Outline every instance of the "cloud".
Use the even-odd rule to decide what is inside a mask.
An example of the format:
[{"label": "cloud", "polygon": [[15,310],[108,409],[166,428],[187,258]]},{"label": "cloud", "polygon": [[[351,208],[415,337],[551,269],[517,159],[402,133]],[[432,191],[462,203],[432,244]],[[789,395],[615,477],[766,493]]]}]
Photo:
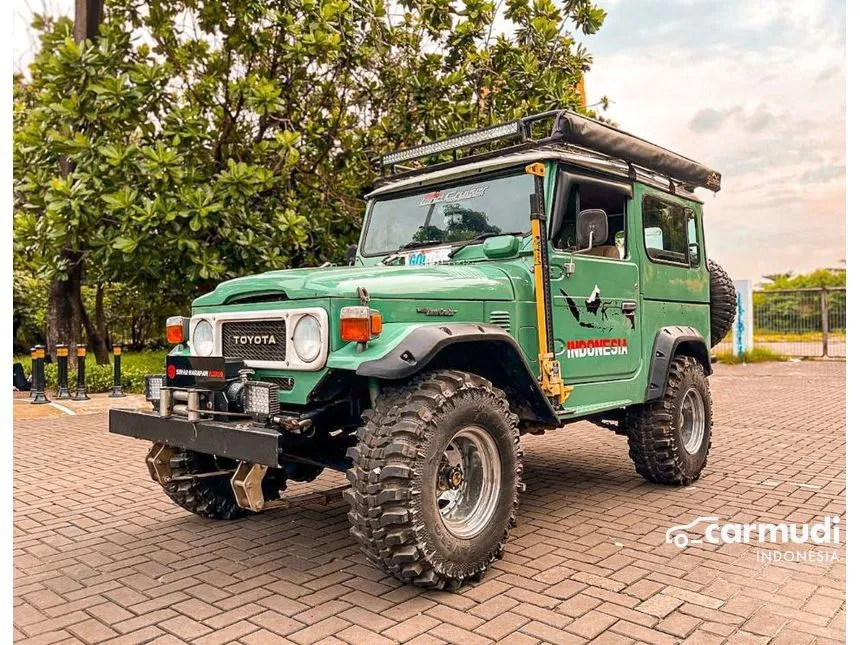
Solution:
[{"label": "cloud", "polygon": [[719,111],[712,108],[703,108],[694,114],[690,122],[690,129],[694,132],[717,132],[729,119],[734,118],[742,128],[748,132],[761,132],[774,122],[776,117],[762,104],[757,107],[748,116],[740,105],[736,105]]},{"label": "cloud", "polygon": [[764,131],[774,122],[774,115],[768,111],[764,105],[759,105],[749,117],[743,117],[742,122],[743,128],[748,132],[755,133]]},{"label": "cloud", "polygon": [[713,132],[719,130],[722,126],[727,118],[733,111],[740,108],[732,108],[729,110],[718,110],[711,108],[704,108],[695,114],[690,122],[690,128],[695,132]]},{"label": "cloud", "polygon": [[813,170],[808,170],[804,172],[800,178],[800,183],[821,183],[829,181],[833,179],[844,178],[846,168],[843,163],[838,165],[825,165]]},{"label": "cloud", "polygon": [[690,129],[698,133],[717,132],[729,119],[734,118],[742,128],[748,132],[760,132],[766,129],[774,120],[774,115],[763,105],[759,105],[751,114],[746,115],[740,106],[735,106],[721,110],[717,110],[713,108],[704,108],[696,113],[690,121]]},{"label": "cloud", "polygon": [[824,70],[816,77],[816,81],[821,82],[827,81],[833,78],[840,76],[844,73],[844,68],[834,65]]}]

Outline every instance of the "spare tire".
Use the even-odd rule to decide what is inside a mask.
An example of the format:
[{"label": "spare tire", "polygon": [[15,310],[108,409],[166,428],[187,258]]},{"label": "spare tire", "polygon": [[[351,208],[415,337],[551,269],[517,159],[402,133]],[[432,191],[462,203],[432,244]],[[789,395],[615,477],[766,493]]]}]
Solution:
[{"label": "spare tire", "polygon": [[737,305],[737,295],[733,282],[725,270],[718,263],[708,260],[708,266],[710,277],[710,305],[711,347],[715,346],[724,339],[731,328],[736,315]]}]

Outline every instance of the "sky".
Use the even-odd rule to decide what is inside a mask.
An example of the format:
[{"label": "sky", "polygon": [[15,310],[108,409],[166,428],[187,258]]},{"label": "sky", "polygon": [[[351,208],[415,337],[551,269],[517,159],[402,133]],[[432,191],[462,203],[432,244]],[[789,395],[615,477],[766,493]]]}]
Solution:
[{"label": "sky", "polygon": [[[582,38],[595,61],[585,80],[589,103],[605,95],[612,101],[606,115],[624,129],[708,165],[724,175],[721,193],[697,192],[705,203],[706,244],[709,257],[721,263],[734,278],[758,280],[771,273],[807,271],[819,267],[842,267],[845,256],[845,4],[835,0],[595,0],[609,15],[597,35]],[[25,65],[34,46],[27,27],[33,11],[72,12],[75,0],[13,0],[13,63],[17,69]]]},{"label": "sky", "polygon": [[722,173],[722,190],[716,195],[700,189],[696,192],[704,201],[707,255],[722,264],[734,278],[760,279],[764,275],[789,271],[802,272],[821,267],[844,267],[845,251],[845,4],[836,0],[598,0],[608,15],[599,34],[582,39],[595,61],[585,80],[589,103],[605,95],[613,102],[605,114],[624,129],[704,163]]}]

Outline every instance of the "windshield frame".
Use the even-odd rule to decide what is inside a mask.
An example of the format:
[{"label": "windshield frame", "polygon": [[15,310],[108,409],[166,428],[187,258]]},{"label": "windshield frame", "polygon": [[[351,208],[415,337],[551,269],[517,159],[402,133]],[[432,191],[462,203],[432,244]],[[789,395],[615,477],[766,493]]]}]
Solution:
[{"label": "windshield frame", "polygon": [[[383,252],[366,253],[365,248],[368,232],[370,228],[374,209],[379,202],[411,197],[427,193],[428,191],[445,190],[479,182],[526,174],[523,166],[516,165],[497,169],[486,173],[480,172],[470,175],[436,183],[430,183],[412,187],[408,189],[384,194],[372,199],[367,206],[365,220],[362,228],[359,249],[361,257],[365,258],[386,257],[400,252],[398,248],[390,249]],[[409,250],[447,246],[458,247],[465,241],[444,241],[440,243],[429,242],[425,245],[416,246]],[[529,234],[530,224],[527,212],[522,235]]]}]

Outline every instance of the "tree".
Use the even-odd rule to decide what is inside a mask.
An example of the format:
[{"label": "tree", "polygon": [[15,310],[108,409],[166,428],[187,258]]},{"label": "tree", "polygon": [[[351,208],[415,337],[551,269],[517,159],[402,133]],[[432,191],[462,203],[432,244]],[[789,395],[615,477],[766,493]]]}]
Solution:
[{"label": "tree", "polygon": [[[339,259],[358,233],[363,209],[361,197],[376,176],[371,159],[380,152],[542,110],[566,106],[587,112],[576,86],[592,60],[573,34],[597,32],[606,15],[589,0],[517,0],[504,4],[505,34],[495,24],[501,5],[485,1],[266,0],[108,0],[98,42],[75,43],[69,20],[37,21],[43,43],[27,78],[16,77],[14,174],[16,254],[39,274],[58,280],[66,277],[84,318],[82,286],[124,284],[152,297],[167,294],[179,304],[225,279],[257,271]],[[61,158],[69,160],[69,174],[58,172]]]},{"label": "tree", "polygon": [[760,288],[766,291],[796,289],[830,287],[846,287],[846,269],[836,268],[832,269],[820,268],[805,274],[795,274],[788,272],[764,276],[768,283],[763,284]]}]

